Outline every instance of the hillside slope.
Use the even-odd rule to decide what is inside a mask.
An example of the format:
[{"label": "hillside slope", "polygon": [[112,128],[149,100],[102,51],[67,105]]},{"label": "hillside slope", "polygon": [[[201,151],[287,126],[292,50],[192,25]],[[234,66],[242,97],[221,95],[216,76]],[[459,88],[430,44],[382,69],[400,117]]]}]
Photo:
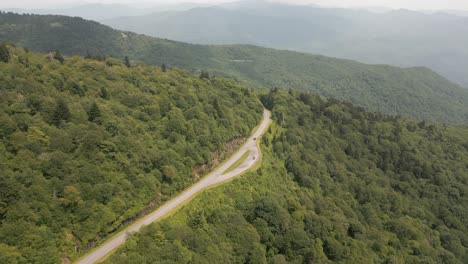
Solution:
[{"label": "hillside slope", "polygon": [[86,19],[98,21],[102,20],[111,19],[123,16],[135,16],[146,15],[152,13],[152,11],[143,9],[134,8],[126,5],[120,4],[108,4],[93,3],[89,4],[85,4],[71,7],[55,9],[25,9],[15,8],[5,9],[6,12],[11,12],[23,14],[57,15],[69,16],[74,17],[81,17]]},{"label": "hillside slope", "polygon": [[467,176],[468,162],[468,128],[436,125],[368,113],[359,108],[333,100],[326,101],[306,94],[275,92],[263,97],[263,102],[272,110],[276,123],[262,142],[264,157],[263,165],[258,171],[246,175],[225,186],[207,191],[169,218],[150,226],[131,237],[124,247],[110,257],[106,263],[300,263],[465,263],[468,258],[468,197]]},{"label": "hillside slope", "polygon": [[61,263],[60,259],[74,259],[131,220],[137,214],[157,207],[199,179],[196,169],[204,164],[212,165],[239,145],[261,118],[263,107],[253,92],[233,81],[220,78],[202,80],[183,70],[175,69],[164,71],[157,67],[137,65],[128,68],[121,61],[110,58],[103,62],[75,57],[65,59],[64,63],[45,54],[38,54],[11,48],[9,63],[0,62],[0,263],[7,263],[50,263]]},{"label": "hillside slope", "polygon": [[199,72],[202,68],[213,74],[226,76],[249,82],[253,86],[268,88],[274,87],[287,88],[313,92],[325,96],[346,100],[370,110],[429,120],[445,122],[468,122],[468,91],[452,83],[426,68],[412,68],[408,69],[379,65],[369,65],[343,60],[288,51],[283,51],[252,46],[239,45],[225,46],[211,46],[195,45],[153,38],[128,32],[122,32],[100,24],[82,19],[59,16],[19,15],[2,13],[0,17],[0,41],[7,41],[39,51],[59,50],[65,54],[103,54],[123,58],[126,54],[133,60],[155,65],[167,64]]},{"label": "hillside slope", "polygon": [[382,13],[374,13],[361,10],[312,7],[262,1],[244,1],[242,5],[235,7],[208,7],[176,12],[161,12],[143,16],[115,18],[101,22],[118,29],[127,30],[152,36],[199,44],[251,44],[269,47],[315,53],[329,56],[352,59],[368,63],[383,63],[406,67],[415,66],[425,66],[468,88],[468,52],[465,48],[468,44],[468,18],[441,13],[435,14],[427,14],[406,10],[394,10]]}]

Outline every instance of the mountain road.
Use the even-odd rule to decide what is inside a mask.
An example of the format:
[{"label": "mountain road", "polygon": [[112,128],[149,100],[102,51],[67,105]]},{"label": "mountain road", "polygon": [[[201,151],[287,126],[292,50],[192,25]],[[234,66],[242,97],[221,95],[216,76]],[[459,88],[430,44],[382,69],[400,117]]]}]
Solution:
[{"label": "mountain road", "polygon": [[[89,264],[98,262],[107,256],[125,243],[128,235],[132,233],[137,232],[143,227],[157,221],[177,208],[197,194],[208,187],[222,183],[242,174],[256,165],[261,159],[261,154],[258,142],[269,126],[271,113],[265,109],[263,113],[263,118],[260,124],[254,132],[240,148],[225,162],[192,186],[163,205],[153,212],[143,217],[108,240],[87,255],[77,261],[78,264]],[[225,172],[238,161],[246,152],[250,152],[248,156],[239,166],[228,172]]]}]

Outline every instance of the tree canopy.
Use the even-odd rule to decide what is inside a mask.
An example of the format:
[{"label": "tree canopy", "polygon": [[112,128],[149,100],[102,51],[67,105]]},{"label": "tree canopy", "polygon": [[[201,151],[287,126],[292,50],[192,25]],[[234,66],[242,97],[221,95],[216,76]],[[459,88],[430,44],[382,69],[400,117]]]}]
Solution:
[{"label": "tree canopy", "polygon": [[468,202],[467,195],[468,129],[407,120],[392,116],[366,112],[361,108],[335,100],[328,100],[305,93],[271,91],[262,97],[262,102],[270,108],[275,123],[262,140],[263,163],[260,169],[223,186],[205,192],[172,216],[149,226],[140,233],[133,235],[125,245],[108,259],[107,263],[343,263],[465,263],[467,258],[468,236]]},{"label": "tree canopy", "polygon": [[133,63],[142,62],[153,65],[161,65],[181,67],[199,74],[202,70],[216,76],[223,76],[247,82],[252,88],[269,88],[274,87],[311,92],[323,96],[347,101],[370,110],[423,120],[438,121],[448,123],[468,123],[468,90],[452,83],[429,69],[421,67],[409,68],[401,68],[384,65],[368,65],[352,61],[283,50],[277,50],[247,45],[196,45],[154,38],[129,32],[119,31],[95,22],[77,18],[60,16],[22,15],[10,13],[0,14],[0,39],[42,52],[58,49],[65,55],[73,55],[102,54],[102,57],[111,56],[124,60],[126,55]]},{"label": "tree canopy", "polygon": [[[137,65],[127,68],[121,60],[106,57],[105,61],[70,56],[63,62],[52,60],[46,54],[28,53],[24,49],[8,47],[12,55],[9,63],[0,63],[0,263],[62,263],[61,258],[73,260],[125,225],[131,223],[134,217],[148,212],[198,180],[200,175],[194,175],[194,168],[213,165],[220,153],[226,152],[225,145],[248,135],[261,118],[262,105],[254,93],[247,92],[247,88],[231,80],[216,78],[205,81],[190,73],[176,68],[163,72],[160,67]],[[218,109],[209,104],[215,100],[219,101]]]},{"label": "tree canopy", "polygon": [[10,54],[7,45],[3,43],[0,43],[0,61],[5,62],[3,63],[8,63],[10,59]]}]

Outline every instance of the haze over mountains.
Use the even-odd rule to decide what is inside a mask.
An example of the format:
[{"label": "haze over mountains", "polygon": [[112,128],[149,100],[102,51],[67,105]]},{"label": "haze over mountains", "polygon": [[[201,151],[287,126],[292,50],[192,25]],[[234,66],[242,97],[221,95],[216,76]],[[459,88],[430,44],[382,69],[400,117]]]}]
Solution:
[{"label": "haze over mountains", "polygon": [[468,88],[468,52],[464,49],[468,44],[468,12],[461,10],[423,10],[419,11],[397,10],[379,6],[366,6],[347,9],[339,8],[326,8],[316,5],[296,5],[259,0],[247,0],[216,5],[196,3],[152,4],[140,5],[108,4],[86,4],[67,8],[45,9],[4,9],[19,13],[52,14],[81,17],[101,22],[114,28],[146,34],[151,36],[198,44],[250,44],[274,48],[286,49],[360,61],[365,63],[380,64],[388,64],[405,67],[420,66],[429,67],[450,80]]},{"label": "haze over mountains", "polygon": [[[397,67],[243,44],[223,45],[192,44],[115,29],[97,22],[70,16],[5,13],[0,10],[0,264],[29,263],[107,263],[111,264],[196,263],[432,263],[465,264],[468,257],[468,91],[426,67]],[[223,6],[159,13],[162,27],[169,20],[175,33],[195,25],[189,38],[230,40],[237,36],[284,45],[299,45],[351,51],[366,47],[366,54],[410,63],[417,58],[443,58],[452,64],[451,53],[463,60],[465,34],[454,38],[452,34],[466,31],[462,22],[468,19],[444,14],[427,15],[410,11],[390,11],[374,8],[379,14],[357,9],[299,8],[259,1],[229,3]],[[118,5],[98,5],[69,10],[96,18],[141,12],[140,0],[133,0],[134,10]],[[217,176],[221,170],[237,177],[231,182],[193,193]],[[73,0],[40,0],[48,8],[59,1],[66,4]],[[265,128],[265,134],[249,133],[255,126]],[[138,232],[131,231],[142,224],[149,224]],[[36,0],[10,0],[25,4]],[[259,124],[263,112],[270,116]],[[246,152],[246,145],[259,147]],[[358,2],[362,0],[326,0]],[[194,199],[179,207],[187,198]],[[248,172],[245,165],[254,164]]]},{"label": "haze over mountains", "polygon": [[98,21],[126,16],[135,16],[148,15],[156,12],[169,11],[177,11],[188,10],[197,7],[202,7],[207,5],[196,3],[166,4],[151,5],[150,7],[143,6],[135,7],[123,4],[106,4],[93,3],[89,4],[85,4],[69,7],[59,7],[51,9],[35,9],[13,8],[3,8],[4,11],[25,14],[59,15],[81,17],[86,19]]},{"label": "haze over mountains", "polygon": [[222,6],[198,8],[182,11],[160,12],[144,16],[130,17],[122,17],[102,21],[103,23],[118,29],[128,30],[152,36],[199,44],[251,44],[275,48],[287,49],[361,61],[376,64],[388,64],[407,67],[412,66],[425,66],[468,88],[468,53],[466,49],[468,45],[468,17],[451,15],[446,12],[439,12],[431,14],[406,10],[394,10],[382,13],[371,12],[364,10],[327,8],[291,5],[261,1],[245,1]]},{"label": "haze over mountains", "polygon": [[245,45],[227,45],[223,46],[203,45],[196,45],[154,38],[129,32],[118,31],[98,23],[81,19],[61,16],[19,15],[18,14],[0,14],[0,39],[41,52],[59,50],[67,55],[106,55],[122,58],[127,55],[133,61],[156,65],[166,64],[194,71],[206,70],[218,76],[224,76],[247,82],[252,87],[293,89],[315,93],[324,96],[348,101],[372,111],[395,114],[420,119],[452,123],[468,123],[468,90],[452,83],[427,68],[419,68],[404,69],[390,66],[368,65],[346,60],[330,58],[291,51],[284,51]]},{"label": "haze over mountains", "polygon": [[159,206],[199,179],[192,173],[197,163],[211,165],[217,153],[226,153],[226,146],[239,145],[231,140],[247,134],[258,123],[262,107],[270,108],[274,122],[266,134],[258,141],[263,151],[261,167],[223,186],[208,190],[159,223],[152,224],[135,234],[105,262],[114,264],[143,263],[406,263],[446,263],[463,264],[467,256],[468,226],[464,217],[468,212],[467,184],[468,129],[461,126],[429,124],[366,111],[334,99],[324,99],[304,92],[288,91],[253,92],[232,80],[203,76],[197,77],[183,70],[126,63],[114,58],[103,58],[62,57],[57,51],[50,56],[2,44],[0,52],[0,263],[72,263],[117,232],[144,212]]}]

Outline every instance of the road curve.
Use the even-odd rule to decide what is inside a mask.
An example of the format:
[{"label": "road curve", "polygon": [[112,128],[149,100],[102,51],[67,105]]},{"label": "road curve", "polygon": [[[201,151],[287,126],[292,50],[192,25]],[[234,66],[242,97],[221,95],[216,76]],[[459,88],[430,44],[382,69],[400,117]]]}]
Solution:
[{"label": "road curve", "polygon": [[[263,120],[256,130],[243,146],[223,164],[186,190],[160,207],[155,211],[142,218],[116,235],[111,238],[89,254],[77,261],[78,264],[88,264],[95,263],[104,258],[119,247],[124,244],[129,233],[138,232],[141,228],[158,220],[182,204],[201,191],[213,185],[221,183],[241,174],[254,166],[260,160],[261,154],[257,142],[269,126],[271,113],[264,109],[263,116]],[[232,171],[224,174],[224,172],[243,156],[246,151],[250,152],[248,158]]]}]

